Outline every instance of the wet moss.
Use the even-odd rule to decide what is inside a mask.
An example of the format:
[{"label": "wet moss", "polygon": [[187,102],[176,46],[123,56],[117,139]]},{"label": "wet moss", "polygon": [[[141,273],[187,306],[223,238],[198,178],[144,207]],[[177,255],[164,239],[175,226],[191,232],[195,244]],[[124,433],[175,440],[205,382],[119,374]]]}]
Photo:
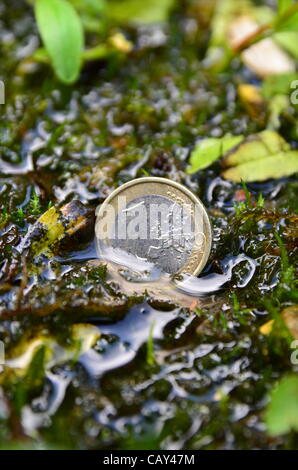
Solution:
[{"label": "wet moss", "polygon": [[[221,136],[226,133],[247,135],[264,129],[261,121],[252,119],[238,100],[236,91],[240,82],[254,81],[236,59],[226,72],[215,75],[203,69],[201,61],[209,38],[206,23],[211,12],[199,13],[190,1],[161,32],[167,39],[160,47],[139,47],[127,61],[95,62],[84,69],[77,85],[73,87],[60,86],[41,64],[20,72],[18,54],[30,37],[36,37],[31,15],[21,2],[13,0],[14,15],[10,6],[3,5],[3,31],[12,33],[2,45],[1,75],[11,76],[7,89],[7,104],[1,111],[0,206],[0,337],[9,353],[27,336],[34,336],[41,325],[61,343],[67,343],[71,325],[83,321],[95,323],[104,332],[95,350],[99,364],[114,356],[115,365],[101,371],[90,361],[62,365],[51,372],[58,377],[70,377],[63,401],[52,415],[46,408],[37,428],[37,441],[66,448],[161,448],[179,445],[185,448],[296,448],[297,436],[268,437],[263,424],[263,415],[267,394],[278,378],[295,367],[290,362],[289,333],[282,323],[267,336],[260,332],[261,325],[272,319],[279,323],[281,310],[297,302],[297,288],[294,278],[297,183],[293,178],[248,185],[244,192],[242,185],[222,180],[220,163],[190,176],[185,171],[189,154],[199,138]],[[46,234],[36,221],[52,207],[59,209],[78,199],[83,212],[92,218],[96,207],[117,185],[144,174],[169,178],[183,183],[202,199],[208,210],[214,227],[214,241],[210,260],[202,275],[225,273],[228,261],[242,254],[254,261],[255,271],[246,260],[234,268],[232,279],[217,293],[211,293],[209,304],[196,312],[143,295],[129,296],[110,280],[107,265],[93,266],[87,262],[97,257],[91,237],[70,237],[54,249],[51,257],[41,253],[35,258],[21,253],[20,245],[32,227],[37,228],[33,238],[39,240]],[[7,409],[0,419],[0,437],[7,445],[30,434],[20,419],[26,404],[39,417],[38,399],[48,405],[52,384],[49,377],[33,373],[37,361],[42,372],[42,351],[38,352],[26,381],[26,391],[20,391],[16,383],[7,381],[0,397],[0,410]],[[147,365],[146,339],[135,343],[132,326],[154,316],[165,321],[162,335],[153,338],[155,365]],[[127,35],[138,44],[144,43],[144,29],[127,28]],[[293,140],[295,122],[282,126],[282,134],[289,141]],[[187,29],[187,24],[198,21],[202,28]],[[65,217],[63,227],[71,221]]]}]

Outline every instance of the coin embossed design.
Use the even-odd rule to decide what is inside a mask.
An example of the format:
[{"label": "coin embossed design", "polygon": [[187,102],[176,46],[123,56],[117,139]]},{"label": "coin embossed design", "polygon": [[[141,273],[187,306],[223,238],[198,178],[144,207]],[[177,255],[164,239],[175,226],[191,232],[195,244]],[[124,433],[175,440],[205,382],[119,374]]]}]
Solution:
[{"label": "coin embossed design", "polygon": [[96,229],[97,249],[100,256],[104,257],[105,249],[109,247],[122,250],[142,260],[149,261],[169,274],[186,273],[194,275],[202,271],[208,259],[211,248],[212,231],[208,215],[205,208],[199,199],[190,191],[180,184],[164,178],[152,177],[145,177],[133,180],[116,189],[111,194],[97,210]]}]

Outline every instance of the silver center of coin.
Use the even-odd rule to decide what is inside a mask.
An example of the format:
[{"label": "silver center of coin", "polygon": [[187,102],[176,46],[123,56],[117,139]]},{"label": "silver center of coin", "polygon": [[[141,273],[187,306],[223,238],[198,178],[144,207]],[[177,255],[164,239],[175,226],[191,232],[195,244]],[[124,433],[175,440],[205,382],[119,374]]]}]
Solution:
[{"label": "silver center of coin", "polygon": [[[177,273],[185,264],[192,251],[194,239],[190,215],[184,210],[182,206],[165,197],[152,195],[140,197],[134,199],[122,210],[121,214],[116,216],[114,233],[116,237],[111,239],[111,245],[115,248],[119,248],[134,255],[152,262],[159,267],[165,272],[172,274]],[[124,232],[128,232],[131,225],[131,233],[124,239],[122,239]],[[190,230],[185,230],[189,224]],[[135,236],[129,236],[134,232]],[[184,230],[181,230],[183,224]],[[125,217],[122,216],[124,211]]]}]

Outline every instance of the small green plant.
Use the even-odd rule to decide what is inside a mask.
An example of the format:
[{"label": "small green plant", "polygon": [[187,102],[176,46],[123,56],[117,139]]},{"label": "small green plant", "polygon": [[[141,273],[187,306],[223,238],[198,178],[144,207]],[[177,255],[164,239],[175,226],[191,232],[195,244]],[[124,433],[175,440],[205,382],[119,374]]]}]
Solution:
[{"label": "small green plant", "polygon": [[153,333],[155,324],[154,321],[153,321],[150,327],[148,340],[147,343],[147,364],[151,366],[155,364],[154,346],[154,342]]},{"label": "small green plant", "polygon": [[242,201],[240,201],[238,202],[233,204],[233,205],[235,212],[236,217],[240,218],[242,214],[247,208],[246,202]]},{"label": "small green plant", "polygon": [[234,206],[235,214],[238,218],[242,216],[244,212],[255,208],[260,210],[264,209],[265,200],[264,199],[263,195],[260,193],[256,202],[256,203],[253,201],[250,193],[244,181],[242,181],[241,184],[244,192],[245,198],[245,200],[236,202],[233,206]]},{"label": "small green plant", "polygon": [[7,222],[9,217],[8,214],[7,209],[8,208],[4,207],[1,212],[0,215],[0,229],[4,228]]},{"label": "small green plant", "polygon": [[248,317],[249,319],[248,315],[251,314],[252,309],[250,308],[241,308],[239,300],[235,292],[234,291],[231,295],[232,305],[234,316],[239,323],[245,326],[247,323]]},{"label": "small green plant", "polygon": [[297,282],[295,274],[295,270],[294,266],[290,264],[287,251],[285,246],[279,234],[275,231],[274,235],[277,241],[280,250],[281,264],[281,273],[280,282],[278,286],[278,296],[283,297],[284,293],[294,301],[298,301]]},{"label": "small green plant", "polygon": [[[206,65],[212,69],[218,71],[226,69],[237,56],[241,59],[242,52],[251,46],[267,38],[271,38],[275,41],[294,58],[297,59],[296,36],[298,29],[298,5],[297,1],[291,0],[279,0],[275,12],[269,9],[260,2],[256,6],[256,2],[249,0],[222,0],[216,3],[215,11],[213,16],[211,36],[206,56]],[[252,19],[255,23],[255,28],[251,33],[243,34],[237,43],[227,42],[227,31],[233,21],[241,16]],[[238,27],[240,33],[241,27],[240,22]]]},{"label": "small green plant", "polygon": [[238,201],[235,203],[234,204],[234,208],[236,217],[240,217],[244,211],[249,210],[251,207],[252,209],[252,203],[251,196],[248,189],[246,184],[242,181],[241,184],[244,192],[245,198],[245,200],[243,201]]},{"label": "small green plant", "polygon": [[241,44],[239,48],[240,50],[244,49],[253,43],[257,42],[265,37],[271,36],[275,33],[280,32],[294,32],[298,30],[298,2],[291,0],[278,0],[277,10],[271,21],[267,23],[260,26],[253,35],[250,36],[248,40]]},{"label": "small green plant", "polygon": [[16,211],[12,214],[12,218],[15,223],[21,227],[24,227],[25,222],[25,218],[23,209],[22,208],[18,208],[17,211]]},{"label": "small green plant", "polygon": [[41,210],[40,201],[38,196],[34,191],[28,205],[29,212],[31,216],[37,217],[41,214]]},{"label": "small green plant", "polygon": [[105,281],[107,277],[107,265],[102,264],[94,268],[89,274],[89,276],[91,280],[100,281]]},{"label": "small green plant", "polygon": [[263,209],[265,204],[265,200],[261,192],[258,197],[257,204],[257,208],[262,209]]},{"label": "small green plant", "polygon": [[39,31],[56,73],[59,79],[65,83],[73,83],[78,77],[81,64],[81,55],[84,44],[84,37],[82,24],[76,11],[68,1],[64,0],[37,0],[35,3],[35,14]]},{"label": "small green plant", "polygon": [[[36,61],[51,64],[58,79],[65,84],[72,84],[78,79],[81,68],[85,61],[102,59],[117,54],[129,53],[133,45],[120,33],[107,34],[111,28],[122,23],[147,23],[165,21],[176,0],[148,0],[144,3],[137,0],[115,0],[111,1],[103,0],[28,0],[34,7],[35,15],[38,28],[44,47],[36,51],[33,57]],[[248,41],[241,45],[239,50],[246,48],[251,44],[277,32],[290,32],[297,31],[298,25],[298,4],[288,0],[279,0],[278,9],[273,19],[270,23],[263,25],[250,37]],[[97,37],[98,44],[93,43],[91,48],[86,48],[86,33],[92,33],[93,37]]]},{"label": "small green plant", "polygon": [[[109,3],[105,0],[34,0],[28,0],[29,3],[34,5],[35,16],[38,28],[44,47],[37,50],[32,58],[37,61],[51,64],[58,79],[65,84],[73,84],[78,78],[84,61],[103,59],[116,54],[125,54],[131,51],[132,45],[122,34],[118,32],[107,35],[110,26],[116,26],[122,22],[147,23],[165,20],[175,0],[148,0],[144,3],[137,0],[114,0]],[[92,33],[94,39],[96,36],[99,43],[94,45],[90,49],[85,49],[86,37],[85,33]]]}]

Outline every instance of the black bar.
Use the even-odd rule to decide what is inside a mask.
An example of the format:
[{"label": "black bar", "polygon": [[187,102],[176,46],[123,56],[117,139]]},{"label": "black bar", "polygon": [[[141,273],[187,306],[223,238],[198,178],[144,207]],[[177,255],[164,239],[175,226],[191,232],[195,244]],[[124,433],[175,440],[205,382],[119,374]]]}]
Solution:
[{"label": "black bar", "polygon": [[209,465],[213,463],[225,464],[238,463],[236,464],[261,463],[267,464],[272,460],[275,464],[280,463],[284,465],[286,457],[293,458],[293,453],[298,453],[297,451],[263,450],[228,450],[218,451],[208,450],[190,451],[172,450],[168,451],[164,450],[145,451],[123,450],[108,451],[96,450],[87,451],[73,450],[1,450],[0,455],[1,469],[6,462],[10,464],[15,463],[37,463],[50,465],[61,464],[64,460],[68,467],[73,463],[77,465],[82,464],[86,469],[86,465],[95,464],[94,470],[98,468],[103,469],[107,467],[130,468],[140,468],[146,466],[178,467],[182,465],[192,468],[203,468],[202,465]]}]

